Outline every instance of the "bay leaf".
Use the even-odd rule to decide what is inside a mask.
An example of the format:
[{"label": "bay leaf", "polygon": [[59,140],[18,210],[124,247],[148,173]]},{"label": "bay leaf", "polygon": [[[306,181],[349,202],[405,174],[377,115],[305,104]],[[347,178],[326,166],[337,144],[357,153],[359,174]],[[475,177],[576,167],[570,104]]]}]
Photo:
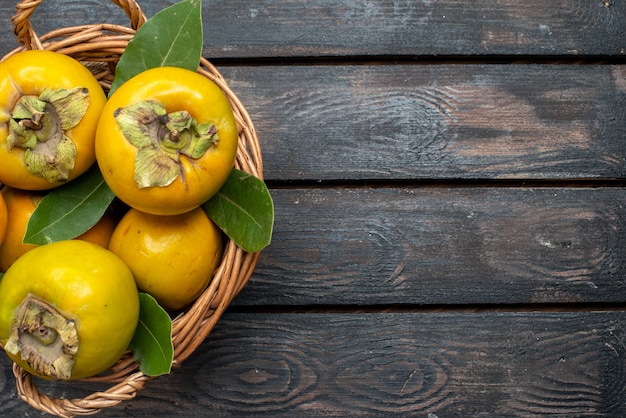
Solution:
[{"label": "bay leaf", "polygon": [[23,240],[24,243],[39,245],[43,245],[47,243],[74,238],[84,233],[96,224],[101,218],[115,197],[113,193],[106,184],[97,166],[95,164],[91,169],[76,179],[60,187],[53,189],[44,196],[29,219]]},{"label": "bay leaf", "polygon": [[247,252],[257,252],[269,245],[273,231],[274,217],[274,204],[268,189],[264,182],[256,177],[237,169],[233,169],[226,182],[216,194],[202,205],[211,220],[238,246]]},{"label": "bay leaf", "polygon": [[172,321],[168,314],[157,302],[154,298],[146,293],[140,292],[140,316],[138,325],[129,347],[142,372],[148,376],[157,376],[170,373],[173,361],[174,350],[172,340]]},{"label": "bay leaf", "polygon": [[109,92],[109,97],[123,83],[134,76],[150,68],[166,66],[172,66],[184,68],[194,71],[198,69],[203,47],[202,16],[202,0],[182,0],[158,12],[141,26],[128,44],[117,65],[115,73],[115,77]]}]

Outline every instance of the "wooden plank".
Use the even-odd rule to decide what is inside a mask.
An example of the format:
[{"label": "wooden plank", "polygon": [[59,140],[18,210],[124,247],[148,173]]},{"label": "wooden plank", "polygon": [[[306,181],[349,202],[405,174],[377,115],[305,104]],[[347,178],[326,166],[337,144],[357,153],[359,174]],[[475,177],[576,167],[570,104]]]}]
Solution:
[{"label": "wooden plank", "polygon": [[264,148],[266,179],[332,180],[339,179],[488,179],[519,178],[539,179],[570,178],[610,178],[626,176],[626,150],[623,145],[626,129],[623,122],[626,114],[626,66],[531,65],[381,65],[377,66],[295,66],[222,68],[223,73],[252,116]]},{"label": "wooden plank", "polygon": [[[259,1],[205,1],[203,10],[205,55],[216,58],[268,57],[369,56],[403,55],[407,56],[476,55],[480,56],[521,55],[565,56],[600,55],[625,56],[626,42],[626,6],[622,1],[530,0],[525,1],[511,0],[504,1],[476,0],[470,3],[451,0],[433,2],[406,0],[392,2],[347,0],[343,1],[320,0],[308,5],[304,14],[300,2],[289,0],[263,0]],[[46,0],[32,17],[36,30],[42,34],[56,28],[86,23],[113,23],[127,25],[127,19],[113,4],[95,0],[64,0],[62,8],[59,1]],[[168,0],[139,0],[140,4],[149,17],[173,2]],[[10,28],[9,17],[14,14],[16,1],[4,1],[0,8],[2,28]],[[0,48],[5,49],[7,40],[14,40],[6,29],[0,37]]]},{"label": "wooden plank", "polygon": [[229,67],[222,69],[232,88],[240,97],[253,117],[263,146],[266,178],[272,180],[463,179],[497,179],[624,178],[626,174],[626,150],[623,146],[626,129],[623,122],[626,112],[626,66],[532,65],[400,65],[396,66],[323,66]]},{"label": "wooden plank", "polygon": [[[251,112],[260,134],[266,157],[266,176],[268,180],[296,179],[301,180],[463,178],[570,178],[625,177],[623,149],[626,70],[622,65],[608,66],[552,65],[382,65],[378,66],[290,66],[224,67],[223,72]],[[83,8],[68,5],[70,16]]]},{"label": "wooden plank", "polygon": [[[392,413],[408,416],[547,416],[624,416],[626,412],[626,314],[622,312],[576,313],[491,313],[320,314],[227,314],[204,344],[173,374],[149,383],[136,399],[100,413],[102,417],[125,416],[141,417],[164,416],[377,416]],[[33,411],[15,398],[7,359],[2,357],[3,380],[0,384],[0,414],[5,416],[32,415]],[[47,393],[71,397],[85,390],[85,383],[43,384],[39,387]]]},{"label": "wooden plank", "polygon": [[383,305],[573,303],[611,302],[622,303],[626,301],[626,248],[624,244],[626,192],[623,188],[417,188],[276,189],[271,191],[275,202],[276,221],[272,244],[263,252],[260,262],[249,283],[233,304],[238,305]]}]

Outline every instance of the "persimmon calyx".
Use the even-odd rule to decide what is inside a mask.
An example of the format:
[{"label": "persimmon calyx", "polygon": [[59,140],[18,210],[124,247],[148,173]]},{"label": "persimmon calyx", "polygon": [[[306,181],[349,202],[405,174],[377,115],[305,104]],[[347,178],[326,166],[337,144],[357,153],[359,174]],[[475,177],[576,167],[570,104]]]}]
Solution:
[{"label": "persimmon calyx", "polygon": [[89,91],[85,88],[78,87],[73,89],[48,89],[42,92],[40,96],[28,95],[21,96],[16,103],[11,113],[7,143],[9,149],[20,148],[24,150],[24,161],[27,171],[32,174],[45,179],[52,183],[68,181],[70,172],[74,168],[76,157],[76,147],[67,132],[79,124],[87,112],[89,105]]},{"label": "persimmon calyx", "polygon": [[66,318],[57,310],[48,303],[33,295],[28,295],[18,307],[11,328],[9,338],[4,348],[8,352],[14,355],[20,355],[36,373],[58,380],[70,379],[75,356],[79,348],[78,336],[75,321]]},{"label": "persimmon calyx", "polygon": [[211,123],[200,124],[185,110],[168,113],[164,105],[156,100],[146,100],[116,110],[114,115],[120,129],[127,141],[137,148],[134,174],[135,182],[139,188],[153,187],[157,186],[164,187],[170,185],[182,172],[181,156],[193,159],[201,158],[211,146],[217,146],[219,139],[216,126]]}]

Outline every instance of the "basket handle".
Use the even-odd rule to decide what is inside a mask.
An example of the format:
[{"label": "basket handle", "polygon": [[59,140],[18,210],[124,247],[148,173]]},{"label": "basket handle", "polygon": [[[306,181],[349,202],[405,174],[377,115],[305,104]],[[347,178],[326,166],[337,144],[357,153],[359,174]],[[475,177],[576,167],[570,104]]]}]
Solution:
[{"label": "basket handle", "polygon": [[[44,49],[39,39],[30,22],[30,18],[35,9],[44,1],[42,0],[23,0],[16,5],[17,12],[12,18],[14,32],[17,37],[18,42],[24,45],[28,49]],[[136,0],[110,0],[116,5],[123,9],[130,20],[130,27],[134,30],[138,29],[147,20]]]}]

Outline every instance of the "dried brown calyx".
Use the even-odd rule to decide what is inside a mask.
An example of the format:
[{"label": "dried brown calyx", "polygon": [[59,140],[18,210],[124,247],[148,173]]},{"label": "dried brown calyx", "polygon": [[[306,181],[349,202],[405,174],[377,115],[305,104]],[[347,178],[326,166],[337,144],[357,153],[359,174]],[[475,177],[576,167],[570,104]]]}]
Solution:
[{"label": "dried brown calyx", "polygon": [[67,132],[79,124],[87,112],[89,105],[89,90],[81,87],[73,89],[47,89],[38,96],[32,95],[24,95],[19,98],[11,113],[7,143],[9,150],[16,147],[24,150],[24,163],[29,173],[47,180],[52,183],[68,181],[70,172],[74,168],[76,157],[76,147]]},{"label": "dried brown calyx", "polygon": [[217,145],[219,141],[216,125],[209,123],[199,124],[186,110],[169,113],[161,103],[153,100],[147,100],[116,110],[115,117],[125,138],[138,149],[135,159],[135,168],[134,175],[136,184],[140,188],[170,185],[182,172],[180,156],[185,156],[192,159],[197,159],[203,156],[212,145]]},{"label": "dried brown calyx", "polygon": [[77,330],[74,321],[65,317],[47,302],[33,295],[28,295],[18,307],[12,325],[9,338],[3,349],[16,356],[21,356],[37,374],[58,380],[70,379],[75,356],[78,351],[79,345]]}]

